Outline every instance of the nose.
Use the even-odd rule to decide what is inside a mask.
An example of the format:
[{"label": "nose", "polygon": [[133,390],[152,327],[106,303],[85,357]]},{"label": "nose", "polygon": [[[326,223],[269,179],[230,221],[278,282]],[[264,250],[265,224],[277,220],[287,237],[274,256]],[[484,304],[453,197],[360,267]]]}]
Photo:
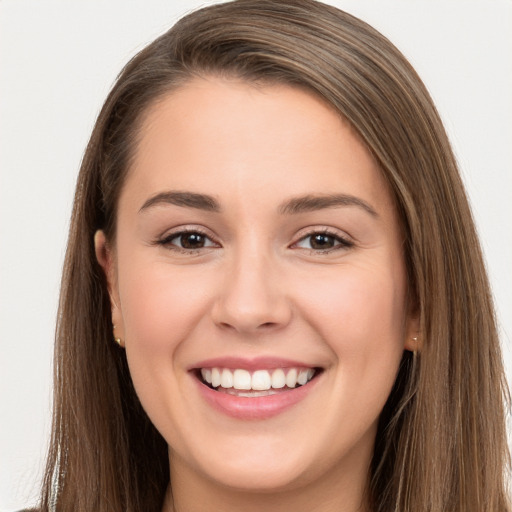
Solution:
[{"label": "nose", "polygon": [[248,254],[241,254],[228,264],[222,278],[222,283],[212,310],[213,323],[222,328],[245,334],[257,334],[283,328],[289,323],[292,316],[291,304],[279,275],[279,271],[268,256],[254,253]]}]

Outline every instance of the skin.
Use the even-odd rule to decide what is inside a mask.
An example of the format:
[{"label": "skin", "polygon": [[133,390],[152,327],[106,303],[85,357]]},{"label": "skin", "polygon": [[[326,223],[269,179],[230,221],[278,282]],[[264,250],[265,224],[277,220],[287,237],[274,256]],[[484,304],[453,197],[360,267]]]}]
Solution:
[{"label": "skin", "polygon": [[[409,311],[401,231],[388,187],[373,158],[347,124],[318,98],[303,90],[286,86],[260,86],[210,77],[194,80],[154,104],[145,116],[135,158],[120,196],[115,246],[107,243],[101,230],[95,235],[96,253],[109,281],[115,336],[122,339],[136,391],[149,417],[168,442],[173,500],[170,488],[163,510],[192,511],[367,510],[364,493],[375,438],[378,417],[390,393],[404,349],[412,349],[418,321]],[[241,420],[216,411],[202,399],[189,368],[203,359],[226,356],[244,357],[271,356],[296,359],[324,368],[313,390],[301,402],[271,419]],[[355,203],[294,213],[282,213],[280,205],[298,196],[344,194],[365,202],[374,213]],[[212,196],[220,204],[220,213],[162,202],[141,209],[148,199],[166,191],[187,191]],[[168,236],[184,227],[207,235],[205,246],[185,253],[178,249],[184,238]],[[333,236],[325,240],[334,247],[327,251],[312,245],[311,233],[326,232]]]}]

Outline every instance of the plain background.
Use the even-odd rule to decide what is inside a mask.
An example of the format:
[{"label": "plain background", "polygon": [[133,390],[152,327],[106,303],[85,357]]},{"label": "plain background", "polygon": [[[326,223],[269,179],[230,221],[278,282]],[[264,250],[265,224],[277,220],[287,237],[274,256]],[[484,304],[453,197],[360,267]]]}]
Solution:
[{"label": "plain background", "polygon": [[[0,413],[0,511],[9,511],[35,503],[49,431],[51,394],[51,364],[53,335],[60,277],[75,179],[84,149],[98,111],[119,70],[128,59],[187,12],[206,3],[195,0],[111,0],[107,2],[96,0],[0,0]],[[512,171],[512,1],[500,0],[343,0],[330,2],[364,19],[388,36],[409,58],[429,88],[449,132],[470,197],[483,244],[497,306],[508,376],[512,375]]]}]

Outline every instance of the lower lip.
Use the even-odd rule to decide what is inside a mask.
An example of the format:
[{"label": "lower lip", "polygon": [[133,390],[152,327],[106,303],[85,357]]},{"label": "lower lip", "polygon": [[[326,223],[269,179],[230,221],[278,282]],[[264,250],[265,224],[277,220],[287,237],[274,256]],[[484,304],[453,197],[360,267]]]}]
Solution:
[{"label": "lower lip", "polygon": [[317,376],[305,385],[272,395],[257,397],[242,397],[221,392],[216,391],[204,384],[198,378],[193,377],[197,384],[200,392],[204,399],[215,409],[227,415],[238,419],[249,420],[258,420],[270,418],[279,414],[285,411],[301,401],[314,389],[320,376]]}]

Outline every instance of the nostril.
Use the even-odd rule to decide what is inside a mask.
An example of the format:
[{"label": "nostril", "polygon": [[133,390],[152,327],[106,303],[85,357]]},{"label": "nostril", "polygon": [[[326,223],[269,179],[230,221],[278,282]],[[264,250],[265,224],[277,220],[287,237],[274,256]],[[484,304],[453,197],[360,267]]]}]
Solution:
[{"label": "nostril", "polygon": [[225,322],[221,322],[217,325],[219,325],[219,327],[230,330],[236,330],[236,328],[232,325],[229,323]]},{"label": "nostril", "polygon": [[254,327],[250,325],[245,325],[240,322],[236,323],[236,322],[231,323],[227,322],[221,322],[217,325],[225,330],[244,331],[252,331],[256,332],[259,330],[269,330],[274,329],[280,325],[275,322],[266,322],[259,324],[257,322],[253,323]]}]

